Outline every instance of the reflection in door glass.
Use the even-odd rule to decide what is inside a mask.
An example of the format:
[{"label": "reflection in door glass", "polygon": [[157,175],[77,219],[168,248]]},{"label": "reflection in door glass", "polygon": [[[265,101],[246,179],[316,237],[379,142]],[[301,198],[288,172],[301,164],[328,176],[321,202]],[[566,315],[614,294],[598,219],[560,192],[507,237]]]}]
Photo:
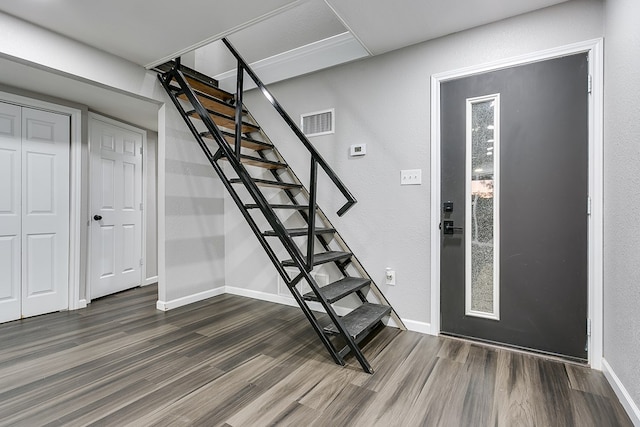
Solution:
[{"label": "reflection in door glass", "polygon": [[497,215],[499,126],[499,94],[467,100],[467,197],[466,228],[469,232],[466,239],[466,314],[495,319],[499,319],[498,300],[498,278]]}]

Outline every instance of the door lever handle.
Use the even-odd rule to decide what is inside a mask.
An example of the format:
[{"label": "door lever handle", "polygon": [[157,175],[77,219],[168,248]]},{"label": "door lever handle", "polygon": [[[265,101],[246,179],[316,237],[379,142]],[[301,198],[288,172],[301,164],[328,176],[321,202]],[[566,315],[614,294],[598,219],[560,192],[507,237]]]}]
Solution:
[{"label": "door lever handle", "polygon": [[448,235],[453,235],[455,231],[462,231],[464,227],[455,227],[454,225],[454,221],[450,220],[447,220],[443,221],[443,234]]}]

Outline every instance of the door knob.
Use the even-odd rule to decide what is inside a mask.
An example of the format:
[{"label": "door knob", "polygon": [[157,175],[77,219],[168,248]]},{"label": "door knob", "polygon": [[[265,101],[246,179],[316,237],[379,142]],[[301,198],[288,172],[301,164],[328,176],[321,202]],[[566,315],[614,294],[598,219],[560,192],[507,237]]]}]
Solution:
[{"label": "door knob", "polygon": [[97,215],[97,214],[93,216],[93,219],[97,221],[98,221],[102,220],[102,216],[101,215]]},{"label": "door knob", "polygon": [[455,227],[454,225],[454,221],[450,220],[446,220],[444,221],[443,222],[443,234],[448,235],[453,235],[455,231],[461,231],[464,229],[461,227]]}]

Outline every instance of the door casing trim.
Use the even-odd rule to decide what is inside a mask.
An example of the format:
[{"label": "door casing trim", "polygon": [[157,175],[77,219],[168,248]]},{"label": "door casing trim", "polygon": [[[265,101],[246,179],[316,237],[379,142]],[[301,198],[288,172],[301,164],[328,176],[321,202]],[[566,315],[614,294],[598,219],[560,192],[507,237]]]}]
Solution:
[{"label": "door casing trim", "polygon": [[431,278],[430,331],[432,335],[440,335],[440,246],[441,196],[440,103],[440,84],[446,81],[488,72],[580,53],[588,53],[589,73],[591,81],[591,92],[588,102],[589,113],[588,122],[589,138],[588,180],[590,203],[590,214],[588,218],[588,314],[590,321],[591,334],[588,341],[588,360],[591,368],[602,370],[603,342],[603,153],[603,38],[598,38],[506,59],[431,75],[431,136],[430,140],[431,174]]}]

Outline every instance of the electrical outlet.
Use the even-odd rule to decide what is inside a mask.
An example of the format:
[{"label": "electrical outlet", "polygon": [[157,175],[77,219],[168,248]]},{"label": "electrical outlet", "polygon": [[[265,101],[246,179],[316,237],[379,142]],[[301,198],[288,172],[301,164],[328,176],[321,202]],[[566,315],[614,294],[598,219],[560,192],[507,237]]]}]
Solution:
[{"label": "electrical outlet", "polygon": [[410,170],[401,170],[401,180],[400,185],[421,185],[422,183],[421,169],[414,169]]},{"label": "electrical outlet", "polygon": [[386,268],[385,273],[385,284],[388,285],[395,286],[396,284],[396,272],[390,268]]}]

